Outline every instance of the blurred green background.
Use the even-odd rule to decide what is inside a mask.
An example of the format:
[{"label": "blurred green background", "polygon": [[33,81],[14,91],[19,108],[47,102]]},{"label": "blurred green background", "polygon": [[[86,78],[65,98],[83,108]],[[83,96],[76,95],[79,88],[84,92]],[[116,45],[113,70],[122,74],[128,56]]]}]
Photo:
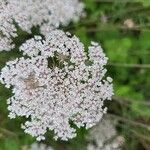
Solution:
[{"label": "blurred green background", "polygon": [[[82,19],[77,23],[72,23],[63,29],[72,33],[79,37],[82,42],[84,43],[86,48],[90,45],[90,41],[95,41],[101,44],[109,59],[108,66],[107,64],[108,73],[114,80],[114,87],[115,97],[114,95],[113,100],[105,104],[108,106],[108,113],[118,120],[117,129],[118,133],[125,137],[125,143],[122,149],[129,150],[150,150],[150,0],[84,0],[85,6],[86,17]],[[6,89],[3,85],[0,84],[0,150],[21,150],[23,146],[32,144],[35,140],[30,135],[26,135],[20,127],[20,125],[24,119],[20,118],[11,121],[7,116],[8,114],[6,100],[11,94],[11,90]],[[49,132],[44,143],[51,145],[57,150],[86,150],[86,142],[85,137],[88,132],[83,128],[78,131],[78,136],[74,139],[68,142],[56,141],[52,140],[53,134]],[[4,66],[6,62],[22,55],[18,50],[19,45],[27,39],[31,38],[34,34],[38,34],[38,28],[33,28],[33,34],[30,35],[18,29],[19,36],[14,40],[17,46],[16,49],[9,52],[0,52],[0,69]]]}]

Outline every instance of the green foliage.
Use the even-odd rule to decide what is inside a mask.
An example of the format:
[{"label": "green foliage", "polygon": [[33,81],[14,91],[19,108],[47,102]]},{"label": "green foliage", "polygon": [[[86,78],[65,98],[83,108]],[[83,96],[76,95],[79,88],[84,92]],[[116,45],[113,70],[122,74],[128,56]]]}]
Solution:
[{"label": "green foliage", "polygon": [[142,2],[145,7],[146,7],[150,6],[150,1],[148,0],[137,0],[138,2]]},{"label": "green foliage", "polygon": [[104,43],[107,50],[108,50],[107,53],[107,54],[110,59],[110,61],[117,62],[124,62],[128,61],[128,51],[130,48],[132,44],[131,40],[128,38],[124,38],[120,39],[113,39],[106,41],[104,42],[106,43]]},{"label": "green foliage", "polygon": [[6,139],[4,145],[4,149],[7,150],[18,150],[19,149],[19,145],[18,144],[15,140],[11,139]]},{"label": "green foliage", "polygon": [[150,118],[150,105],[146,103],[142,103],[134,102],[134,104],[133,102],[131,106],[132,108],[132,109],[137,116],[140,116],[138,115],[145,117],[143,116],[148,117]]}]

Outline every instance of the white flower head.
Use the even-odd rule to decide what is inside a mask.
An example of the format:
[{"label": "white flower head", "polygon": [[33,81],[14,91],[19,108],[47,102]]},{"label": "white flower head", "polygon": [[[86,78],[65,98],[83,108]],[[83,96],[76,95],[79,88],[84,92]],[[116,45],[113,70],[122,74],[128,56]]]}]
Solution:
[{"label": "white flower head", "polygon": [[34,143],[30,146],[29,150],[54,150],[51,146],[47,146],[47,145],[40,143],[42,144]]},{"label": "white flower head", "polygon": [[115,128],[116,123],[116,119],[115,121],[114,118],[111,117],[106,115],[107,116],[104,116],[102,120],[95,126],[91,129],[87,137],[87,138],[89,142],[87,146],[87,150],[120,150],[124,143],[124,137],[122,136],[118,136],[117,132]]},{"label": "white flower head", "polygon": [[99,122],[106,110],[104,107],[104,100],[110,100],[113,94],[112,84],[110,81],[110,77],[105,80],[104,76],[107,70],[103,67],[107,64],[107,58],[103,52],[102,48],[97,44],[92,44],[89,48],[88,54],[86,53],[83,45],[76,36],[71,37],[69,34],[66,34],[62,31],[56,30],[49,33],[45,40],[38,36],[27,41],[19,49],[24,52],[24,55],[28,55],[30,57],[26,59],[22,57],[13,61],[8,62],[6,66],[2,70],[0,77],[1,82],[6,85],[7,88],[12,87],[14,95],[8,100],[8,108],[10,112],[9,117],[14,118],[17,116],[24,116],[29,119],[22,127],[26,132],[37,138],[37,140],[44,140],[44,134],[49,130],[53,130],[55,135],[55,139],[59,138],[62,140],[67,140],[76,136],[76,129],[70,126],[70,121],[78,127],[83,127],[84,125],[87,129],[93,126],[98,122]]},{"label": "white flower head", "polygon": [[14,46],[14,45],[10,43],[12,43],[12,39],[10,38],[15,37],[16,37],[17,33],[16,35],[16,28],[14,24],[13,23],[13,19],[12,15],[13,9],[10,5],[9,6],[5,0],[1,0],[0,3],[0,51],[5,50],[9,50],[15,47]]},{"label": "white flower head", "polygon": [[[65,26],[69,24],[71,20],[76,22],[83,13],[84,4],[80,2],[77,0],[29,0],[1,0],[0,5],[0,37],[2,33],[2,36],[0,39],[0,44],[2,44],[1,39],[2,41],[4,40],[2,37],[7,38],[11,42],[11,38],[17,36],[16,30],[17,31],[15,24],[16,24],[23,30],[29,33],[31,33],[31,28],[35,26],[40,26],[41,32],[41,33],[45,35],[46,34],[53,29],[57,28],[61,25]],[[0,51],[5,50],[9,50],[13,48],[10,44],[12,43],[8,42],[7,41],[4,45],[0,45]]]}]

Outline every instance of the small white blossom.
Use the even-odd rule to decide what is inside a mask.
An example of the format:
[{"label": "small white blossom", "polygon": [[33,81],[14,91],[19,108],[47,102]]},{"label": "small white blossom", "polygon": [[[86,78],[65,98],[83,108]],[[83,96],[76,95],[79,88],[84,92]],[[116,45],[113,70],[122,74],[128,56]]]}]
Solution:
[{"label": "small white blossom", "polygon": [[0,50],[9,50],[14,48],[14,45],[12,44],[12,40],[6,37],[4,37],[0,36]]},{"label": "small white blossom", "polygon": [[[68,25],[71,20],[76,21],[77,21],[82,14],[83,12],[84,4],[80,2],[77,0],[27,0],[1,0],[0,3],[0,33],[1,39],[0,37],[0,44],[4,44],[1,40],[4,41],[3,37],[10,41],[12,40],[10,39],[17,36],[17,29],[15,24],[21,28],[23,30],[29,33],[31,33],[31,28],[34,26],[40,26],[41,32],[41,33],[45,35],[46,34],[53,29],[57,28],[61,25],[66,26],[64,25]],[[5,50],[9,50],[13,47],[11,45],[10,47],[10,42],[5,42],[4,45],[0,45],[0,51]]]},{"label": "small white blossom", "polygon": [[86,53],[83,45],[76,36],[72,37],[60,30],[56,30],[49,33],[45,40],[38,36],[27,41],[19,49],[25,53],[23,54],[31,57],[29,58],[21,58],[8,62],[1,72],[0,79],[3,84],[8,88],[12,87],[14,95],[8,100],[9,117],[14,118],[17,116],[24,116],[28,119],[22,127],[26,132],[37,138],[37,140],[44,140],[44,134],[49,130],[53,130],[55,134],[54,139],[60,138],[62,140],[67,140],[76,136],[76,129],[72,127],[69,122],[71,121],[78,127],[83,127],[90,128],[100,121],[107,109],[103,106],[105,100],[110,100],[113,94],[112,84],[110,81],[110,77],[107,79],[104,78],[106,71],[104,68],[107,62],[107,58],[103,52],[102,48],[97,44],[92,44],[89,48],[89,52]]}]

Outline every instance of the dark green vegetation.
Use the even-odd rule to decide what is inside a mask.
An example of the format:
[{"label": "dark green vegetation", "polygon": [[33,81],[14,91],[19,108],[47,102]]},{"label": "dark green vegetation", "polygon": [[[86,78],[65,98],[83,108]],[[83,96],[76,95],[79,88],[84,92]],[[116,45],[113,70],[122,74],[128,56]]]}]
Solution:
[{"label": "dark green vegetation", "polygon": [[[112,101],[107,103],[109,109],[108,113],[118,120],[117,128],[119,133],[125,137],[126,141],[124,145],[124,150],[150,150],[150,0],[129,0],[131,1],[123,0],[84,0],[86,7],[86,17],[78,23],[71,24],[65,28],[65,31],[69,31],[79,37],[86,47],[89,45],[91,40],[101,43],[102,46],[109,58],[109,62],[107,67],[108,73],[114,80],[114,87],[115,95]],[[33,138],[25,134],[20,128],[20,124],[24,121],[21,119],[9,120],[7,116],[8,114],[6,100],[11,95],[11,91],[5,89],[3,85],[0,85],[0,150],[20,150],[23,145],[28,145],[35,141]],[[77,138],[76,138],[66,143],[61,141],[55,142],[52,138],[52,134],[48,132],[46,143],[49,145],[53,145],[56,150],[84,150],[86,145],[85,136],[87,132],[85,129],[79,129]],[[4,66],[6,61],[11,60],[21,55],[16,48],[10,52],[0,52],[0,69]],[[29,35],[19,30],[19,37],[15,39],[17,47],[25,40],[33,36],[34,35]],[[38,33],[39,30],[33,29],[33,32]]]}]

